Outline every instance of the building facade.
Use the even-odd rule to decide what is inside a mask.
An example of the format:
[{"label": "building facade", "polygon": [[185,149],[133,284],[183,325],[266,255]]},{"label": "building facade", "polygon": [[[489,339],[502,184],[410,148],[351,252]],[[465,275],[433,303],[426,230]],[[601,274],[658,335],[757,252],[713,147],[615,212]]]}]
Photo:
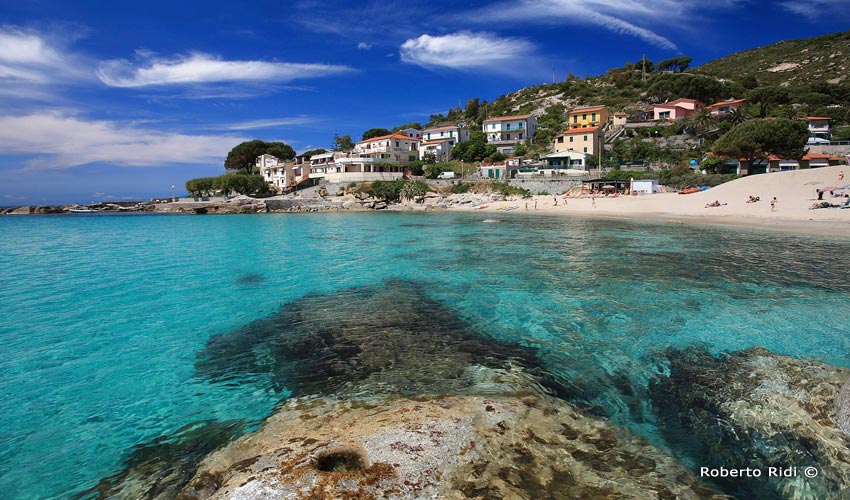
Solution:
[{"label": "building facade", "polygon": [[585,128],[580,128],[570,129],[555,138],[554,145],[554,149],[556,152],[572,150],[584,153],[590,155],[595,155],[602,141],[602,131],[601,127],[589,127]]},{"label": "building facade", "polygon": [[676,99],[676,100],[660,104],[652,105],[653,113],[653,120],[662,120],[673,121],[685,118],[694,114],[696,110],[705,106],[702,102],[692,99]]},{"label": "building facade", "polygon": [[514,115],[510,116],[495,117],[485,120],[482,127],[487,143],[496,145],[497,149],[501,152],[507,155],[511,155],[516,144],[526,141],[532,141],[536,133],[537,125],[537,119],[532,115]]},{"label": "building facade", "polygon": [[831,139],[831,118],[827,117],[817,117],[812,116],[806,117],[806,121],[809,131],[811,137],[816,137],[824,139]]},{"label": "building facade", "polygon": [[568,123],[570,128],[604,127],[609,122],[609,114],[607,110],[604,106],[594,106],[590,107],[574,108],[568,112]]},{"label": "building facade", "polygon": [[728,113],[735,109],[746,109],[748,105],[746,99],[729,99],[729,100],[718,102],[707,107],[712,115],[718,116],[727,114]]}]

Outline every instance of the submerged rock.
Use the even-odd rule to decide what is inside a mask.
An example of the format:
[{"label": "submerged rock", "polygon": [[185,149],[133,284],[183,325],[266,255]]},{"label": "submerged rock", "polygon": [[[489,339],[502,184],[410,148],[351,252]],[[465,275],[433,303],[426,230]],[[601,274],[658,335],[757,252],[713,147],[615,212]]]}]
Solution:
[{"label": "submerged rock", "polygon": [[837,423],[844,433],[850,436],[850,379],[849,379],[843,386],[836,401],[836,407]]},{"label": "submerged rock", "polygon": [[312,294],[282,306],[278,314],[258,320],[232,332],[212,337],[196,360],[197,375],[213,380],[268,379],[280,390],[287,390],[296,395],[381,393],[399,395],[427,395],[455,393],[472,384],[468,368],[474,366],[502,368],[514,363],[533,371],[540,370],[541,363],[530,348],[498,341],[474,329],[452,309],[426,295],[420,286],[407,281],[389,280],[378,286],[348,289],[329,294]]},{"label": "submerged rock", "polygon": [[243,431],[243,422],[232,421],[228,422],[202,421],[185,426],[172,435],[159,437],[147,443],[140,444],[132,449],[126,462],[126,467],[122,472],[103,479],[94,487],[78,496],[80,498],[99,498],[126,499],[157,498],[162,499],[175,498],[180,491],[196,473],[198,465],[206,455],[229,442]]},{"label": "submerged rock", "polygon": [[606,499],[671,499],[728,498],[706,486],[673,459],[642,440],[603,421],[582,415],[561,401],[544,395],[527,395],[523,397],[447,396],[429,400],[391,399],[372,405],[324,400],[290,401],[259,430],[210,455],[178,498],[185,499],[403,499],[426,498],[457,499],[585,498]]},{"label": "submerged rock", "polygon": [[[652,397],[668,430],[683,435],[692,435],[698,450],[698,464],[716,468],[737,469],[748,468],[760,471],[761,477],[716,479],[719,483],[748,497],[809,499],[842,498],[850,489],[850,442],[840,428],[836,407],[841,387],[850,377],[849,369],[778,355],[757,347],[718,358],[699,348],[668,352],[669,376],[660,377],[651,386]],[[770,476],[770,472],[787,473],[787,477]]]}]

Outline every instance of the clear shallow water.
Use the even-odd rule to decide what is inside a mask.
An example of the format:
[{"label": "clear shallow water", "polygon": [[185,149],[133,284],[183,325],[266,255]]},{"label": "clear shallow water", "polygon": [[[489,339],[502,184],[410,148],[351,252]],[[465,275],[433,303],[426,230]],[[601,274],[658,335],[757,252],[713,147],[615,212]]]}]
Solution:
[{"label": "clear shallow water", "polygon": [[548,370],[571,382],[576,398],[652,438],[654,426],[639,391],[658,368],[657,353],[668,346],[703,345],[714,352],[762,345],[776,352],[850,366],[850,283],[847,264],[850,242],[764,233],[601,220],[489,215],[463,214],[400,214],[395,213],[192,217],[168,216],[52,216],[0,218],[0,491],[4,498],[69,497],[121,469],[131,447],[204,419],[260,421],[283,396],[260,378],[249,384],[205,379],[195,375],[195,359],[211,336],[230,332],[277,312],[280,306],[314,292],[329,293],[400,278],[423,285],[428,295],[454,310],[477,329],[495,337],[538,347]]}]

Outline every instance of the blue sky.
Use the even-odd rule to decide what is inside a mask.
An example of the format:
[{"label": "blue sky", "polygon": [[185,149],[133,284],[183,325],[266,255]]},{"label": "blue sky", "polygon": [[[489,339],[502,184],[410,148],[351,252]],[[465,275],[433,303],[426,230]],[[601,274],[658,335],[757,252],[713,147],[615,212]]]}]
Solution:
[{"label": "blue sky", "polygon": [[170,195],[173,184],[179,193],[187,178],[224,173],[223,160],[230,149],[244,139],[283,140],[299,151],[329,146],[335,133],[358,139],[366,129],[420,121],[476,96],[488,100],[529,85],[564,79],[567,73],[595,75],[646,55],[654,61],[687,54],[696,65],[741,50],[790,38],[802,38],[846,30],[850,19],[850,0],[794,0],[770,2],[735,0],[505,0],[463,2],[187,1],[0,0],[0,205],[38,204],[150,198]]}]

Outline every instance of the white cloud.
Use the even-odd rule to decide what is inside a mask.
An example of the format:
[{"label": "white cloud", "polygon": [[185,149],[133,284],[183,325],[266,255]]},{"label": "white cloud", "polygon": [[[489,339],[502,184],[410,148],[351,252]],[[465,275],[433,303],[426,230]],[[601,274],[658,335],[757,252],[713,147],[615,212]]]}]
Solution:
[{"label": "white cloud", "polygon": [[364,42],[359,42],[357,45],[357,49],[362,50],[368,50],[372,48],[372,44],[371,44]]},{"label": "white cloud", "polygon": [[780,2],[781,6],[792,13],[804,16],[813,21],[821,18],[826,15],[833,19],[837,17],[842,18],[850,16],[850,4],[845,0],[788,0]]},{"label": "white cloud", "polygon": [[401,60],[427,68],[448,68],[461,70],[486,69],[508,72],[516,68],[513,65],[531,56],[534,46],[526,40],[517,38],[501,38],[492,34],[484,33],[461,32],[442,36],[433,36],[424,34],[414,39],[409,39],[400,46]]},{"label": "white cloud", "polygon": [[120,166],[162,166],[180,164],[221,164],[231,147],[246,139],[227,135],[193,135],[152,130],[103,120],[86,120],[64,113],[43,112],[17,116],[0,116],[0,150],[5,154],[21,154],[34,156],[26,165],[25,170],[62,169],[99,162]]},{"label": "white cloud", "polygon": [[12,26],[0,26],[0,96],[10,97],[16,99],[36,99],[47,100],[53,96],[44,89],[50,85],[74,82],[92,75],[85,70],[90,65],[80,57],[63,51],[58,45],[39,33]]},{"label": "white cloud", "polygon": [[[511,0],[492,4],[484,8],[463,14],[463,18],[469,22],[485,23],[502,22],[510,23],[523,22],[531,22],[541,24],[550,24],[595,25],[614,32],[636,37],[661,48],[672,50],[679,50],[673,41],[659,33],[659,29],[677,29],[680,22],[692,22],[701,14],[709,10],[736,7],[746,0],[542,0]],[[661,28],[652,29],[653,25]]]},{"label": "white cloud", "polygon": [[304,125],[316,122],[316,119],[308,116],[299,116],[297,117],[287,117],[248,121],[230,124],[225,127],[228,130],[242,130],[259,129],[286,126]]},{"label": "white cloud", "polygon": [[309,63],[294,63],[245,60],[228,61],[208,54],[194,53],[185,56],[180,56],[169,59],[146,57],[138,64],[125,60],[113,60],[102,62],[97,73],[102,82],[112,87],[137,87],[188,84],[227,83],[238,82],[271,82],[286,83],[294,80],[334,76],[355,71],[349,66]]}]

